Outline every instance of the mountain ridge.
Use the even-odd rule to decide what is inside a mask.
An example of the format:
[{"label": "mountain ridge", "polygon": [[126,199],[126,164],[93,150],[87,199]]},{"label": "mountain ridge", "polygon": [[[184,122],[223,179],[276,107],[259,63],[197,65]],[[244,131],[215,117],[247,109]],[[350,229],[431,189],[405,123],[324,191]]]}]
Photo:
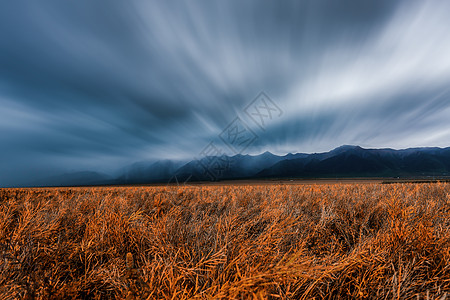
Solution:
[{"label": "mountain ridge", "polygon": [[[218,181],[223,180],[289,178],[333,178],[394,177],[411,178],[431,176],[439,176],[450,177],[450,147],[443,148],[437,147],[419,147],[402,149],[382,148],[365,148],[355,145],[343,145],[327,152],[311,153],[289,153],[285,155],[276,155],[268,151],[257,155],[239,154],[231,156],[213,157],[204,157],[199,160],[184,161],[164,160],[149,163],[143,162],[138,162],[121,169],[120,174],[115,176],[89,171],[76,172],[37,180],[28,186],[47,186],[135,184],[158,183],[176,183],[188,181]],[[85,173],[87,178],[82,178]]]}]

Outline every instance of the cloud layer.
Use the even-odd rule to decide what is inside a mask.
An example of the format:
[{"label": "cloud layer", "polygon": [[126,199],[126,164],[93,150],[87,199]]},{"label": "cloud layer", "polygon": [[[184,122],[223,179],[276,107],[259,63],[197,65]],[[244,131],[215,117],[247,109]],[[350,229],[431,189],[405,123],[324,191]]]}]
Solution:
[{"label": "cloud layer", "polygon": [[[447,16],[450,4],[444,1],[291,1],[127,1],[111,0],[65,2],[55,0],[36,3],[19,0],[0,3],[0,186],[27,183],[33,178],[80,170],[112,171],[134,161],[168,158],[194,158],[210,141],[221,142],[219,134],[239,115],[259,138],[245,150],[250,154],[268,150],[276,153],[325,151],[343,144],[357,144],[368,147],[450,146],[450,21]],[[282,117],[272,119],[263,130],[250,121],[243,109],[263,90],[283,111]]]}]

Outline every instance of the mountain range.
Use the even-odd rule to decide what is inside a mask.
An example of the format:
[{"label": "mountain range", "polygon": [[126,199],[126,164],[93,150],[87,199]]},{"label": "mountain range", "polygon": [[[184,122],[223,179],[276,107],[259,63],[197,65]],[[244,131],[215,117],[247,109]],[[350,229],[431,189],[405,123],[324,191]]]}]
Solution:
[{"label": "mountain range", "polygon": [[365,149],[358,146],[345,145],[328,152],[311,154],[301,153],[278,156],[268,152],[253,156],[240,154],[232,156],[212,157],[205,157],[200,160],[182,161],[163,160],[151,163],[141,162],[133,164],[120,170],[119,174],[115,176],[90,171],[65,174],[55,177],[42,179],[30,184],[30,186],[67,186],[133,184],[160,183],[195,181],[212,181],[245,179],[340,178],[361,178],[365,177],[396,178],[419,178],[434,176],[445,177],[450,176],[450,148],[411,148],[400,150],[388,149]]}]

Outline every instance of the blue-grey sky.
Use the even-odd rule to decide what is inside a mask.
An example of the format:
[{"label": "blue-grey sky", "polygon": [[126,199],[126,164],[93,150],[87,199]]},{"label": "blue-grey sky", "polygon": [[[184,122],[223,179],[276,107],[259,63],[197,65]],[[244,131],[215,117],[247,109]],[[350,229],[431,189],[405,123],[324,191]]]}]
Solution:
[{"label": "blue-grey sky", "polygon": [[[363,1],[359,0],[325,1],[251,1],[229,0],[157,1],[81,0],[73,1],[49,0],[35,1],[16,0],[0,2],[0,185],[20,184],[39,177],[80,170],[111,172],[132,162],[168,158],[190,159],[197,156],[212,140],[220,146],[220,133],[238,116],[258,138],[245,149],[245,153],[259,153],[267,150],[277,154],[326,151],[343,144],[356,144],[365,147],[406,148],[420,146],[450,146],[450,1]],[[243,111],[262,90],[283,111],[266,122],[264,128],[258,127]]]}]

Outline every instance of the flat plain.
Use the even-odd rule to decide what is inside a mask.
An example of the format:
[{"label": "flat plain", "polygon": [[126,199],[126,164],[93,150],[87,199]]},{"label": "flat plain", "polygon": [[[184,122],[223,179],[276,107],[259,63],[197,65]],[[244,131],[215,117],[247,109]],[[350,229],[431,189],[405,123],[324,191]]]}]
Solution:
[{"label": "flat plain", "polygon": [[271,183],[254,183],[178,186],[0,189],[0,299],[60,299],[64,298],[97,299],[335,299],[350,298],[373,299],[445,299],[450,288],[450,183],[401,183],[383,184],[372,181],[341,184],[337,182]]}]

